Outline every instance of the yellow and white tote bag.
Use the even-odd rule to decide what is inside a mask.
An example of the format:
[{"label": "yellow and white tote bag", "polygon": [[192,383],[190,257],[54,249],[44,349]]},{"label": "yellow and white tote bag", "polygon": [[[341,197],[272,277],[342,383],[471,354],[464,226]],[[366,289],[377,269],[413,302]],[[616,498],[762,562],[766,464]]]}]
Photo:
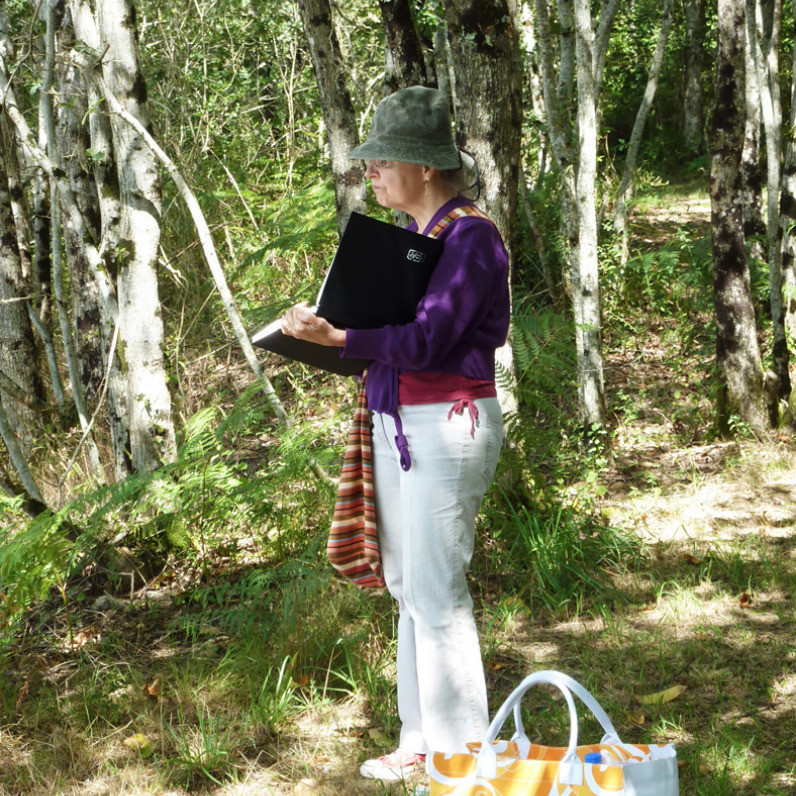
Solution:
[{"label": "yellow and white tote bag", "polygon": [[[673,745],[635,745],[622,742],[608,716],[592,695],[574,679],[560,672],[542,671],[528,676],[507,699],[490,724],[483,744],[471,744],[469,753],[449,754],[435,752],[429,756],[430,796],[678,796],[679,788],[676,752]],[[559,688],[564,696],[570,713],[570,734],[568,747],[548,747],[530,743],[523,727],[520,711],[522,697],[533,685],[547,683]],[[596,717],[605,733],[600,743],[578,746],[578,718],[573,695],[577,696]],[[503,725],[513,711],[516,730],[511,742],[495,741]]]}]

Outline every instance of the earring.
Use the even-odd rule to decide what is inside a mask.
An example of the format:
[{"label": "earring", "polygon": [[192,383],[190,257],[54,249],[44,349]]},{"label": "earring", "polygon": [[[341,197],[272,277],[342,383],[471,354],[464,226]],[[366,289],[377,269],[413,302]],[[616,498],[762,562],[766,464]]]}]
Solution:
[{"label": "earring", "polygon": [[424,197],[428,199],[428,185],[429,181],[428,179],[424,179]]}]

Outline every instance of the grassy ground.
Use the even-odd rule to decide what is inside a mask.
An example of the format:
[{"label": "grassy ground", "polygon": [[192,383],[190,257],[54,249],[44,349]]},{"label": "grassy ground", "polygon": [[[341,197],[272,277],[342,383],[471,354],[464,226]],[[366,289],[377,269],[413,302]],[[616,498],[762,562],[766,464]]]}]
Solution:
[{"label": "grassy ground", "polygon": [[[493,710],[529,672],[549,667],[569,673],[592,689],[627,742],[676,742],[683,794],[789,794],[796,791],[796,644],[794,640],[796,449],[789,435],[721,441],[710,437],[710,372],[712,353],[699,310],[650,289],[649,300],[667,311],[625,311],[606,339],[606,370],[613,429],[610,453],[588,477],[567,480],[562,492],[576,511],[601,516],[635,543],[611,571],[612,594],[578,593],[556,611],[541,604],[532,586],[508,589],[497,545],[495,499],[485,517],[473,584]],[[227,543],[173,554],[167,568],[102,589],[94,571],[25,613],[26,633],[15,635],[0,660],[0,793],[7,794],[285,794],[402,794],[407,788],[362,782],[357,775],[359,761],[393,747],[397,730],[394,695],[392,606],[385,595],[366,595],[332,581],[316,546],[305,541],[322,535],[324,515],[312,520],[314,506],[328,505],[328,494],[310,481],[301,488],[287,486],[260,517],[262,535],[251,534],[252,518],[228,523]],[[646,215],[636,234],[650,251],[684,227],[705,224],[705,202],[698,197]],[[540,689],[527,698],[526,726],[534,741],[564,745],[568,729],[561,701]],[[275,441],[251,436],[238,445],[236,465],[266,474],[262,452]],[[339,437],[333,414],[316,406],[318,424]],[[600,736],[597,724],[585,717],[581,738],[593,742]],[[643,699],[681,685],[671,702]],[[246,382],[242,372],[217,376],[219,381]],[[304,396],[307,386],[294,382],[289,388]]]}]

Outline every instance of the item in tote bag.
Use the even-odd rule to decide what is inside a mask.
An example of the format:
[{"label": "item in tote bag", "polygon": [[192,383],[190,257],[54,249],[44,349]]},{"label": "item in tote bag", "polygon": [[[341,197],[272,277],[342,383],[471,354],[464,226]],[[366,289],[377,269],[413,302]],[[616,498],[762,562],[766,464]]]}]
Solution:
[{"label": "item in tote bag", "polygon": [[365,386],[367,371],[362,378],[353,421],[346,446],[326,551],[328,560],[338,572],[359,586],[371,588],[383,588],[385,584],[382,571],[376,524],[374,489],[373,484],[371,434]]},{"label": "item in tote bag", "polygon": [[[429,756],[430,796],[481,796],[485,794],[498,796],[678,796],[679,787],[676,752],[673,745],[640,745],[623,743],[606,713],[592,695],[574,679],[560,672],[541,671],[527,677],[508,698],[492,720],[482,744],[468,744],[469,753],[448,754],[436,752]],[[570,714],[570,734],[568,747],[549,747],[532,744],[525,733],[520,714],[521,699],[529,688],[540,683],[554,684],[564,695]],[[580,699],[599,721],[605,734],[598,744],[578,746],[578,718],[573,693]],[[513,711],[516,731],[510,742],[495,740],[504,723]]]}]

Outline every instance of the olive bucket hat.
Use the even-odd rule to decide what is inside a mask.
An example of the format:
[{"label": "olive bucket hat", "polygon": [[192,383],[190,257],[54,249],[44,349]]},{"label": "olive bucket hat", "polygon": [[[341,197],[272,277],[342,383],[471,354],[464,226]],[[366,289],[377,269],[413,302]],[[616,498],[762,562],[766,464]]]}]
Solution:
[{"label": "olive bucket hat", "polygon": [[381,100],[374,113],[370,133],[365,143],[353,149],[349,155],[350,159],[389,160],[426,165],[442,170],[454,170],[463,167],[461,155],[454,142],[447,97],[438,90],[417,85],[397,91]]}]

